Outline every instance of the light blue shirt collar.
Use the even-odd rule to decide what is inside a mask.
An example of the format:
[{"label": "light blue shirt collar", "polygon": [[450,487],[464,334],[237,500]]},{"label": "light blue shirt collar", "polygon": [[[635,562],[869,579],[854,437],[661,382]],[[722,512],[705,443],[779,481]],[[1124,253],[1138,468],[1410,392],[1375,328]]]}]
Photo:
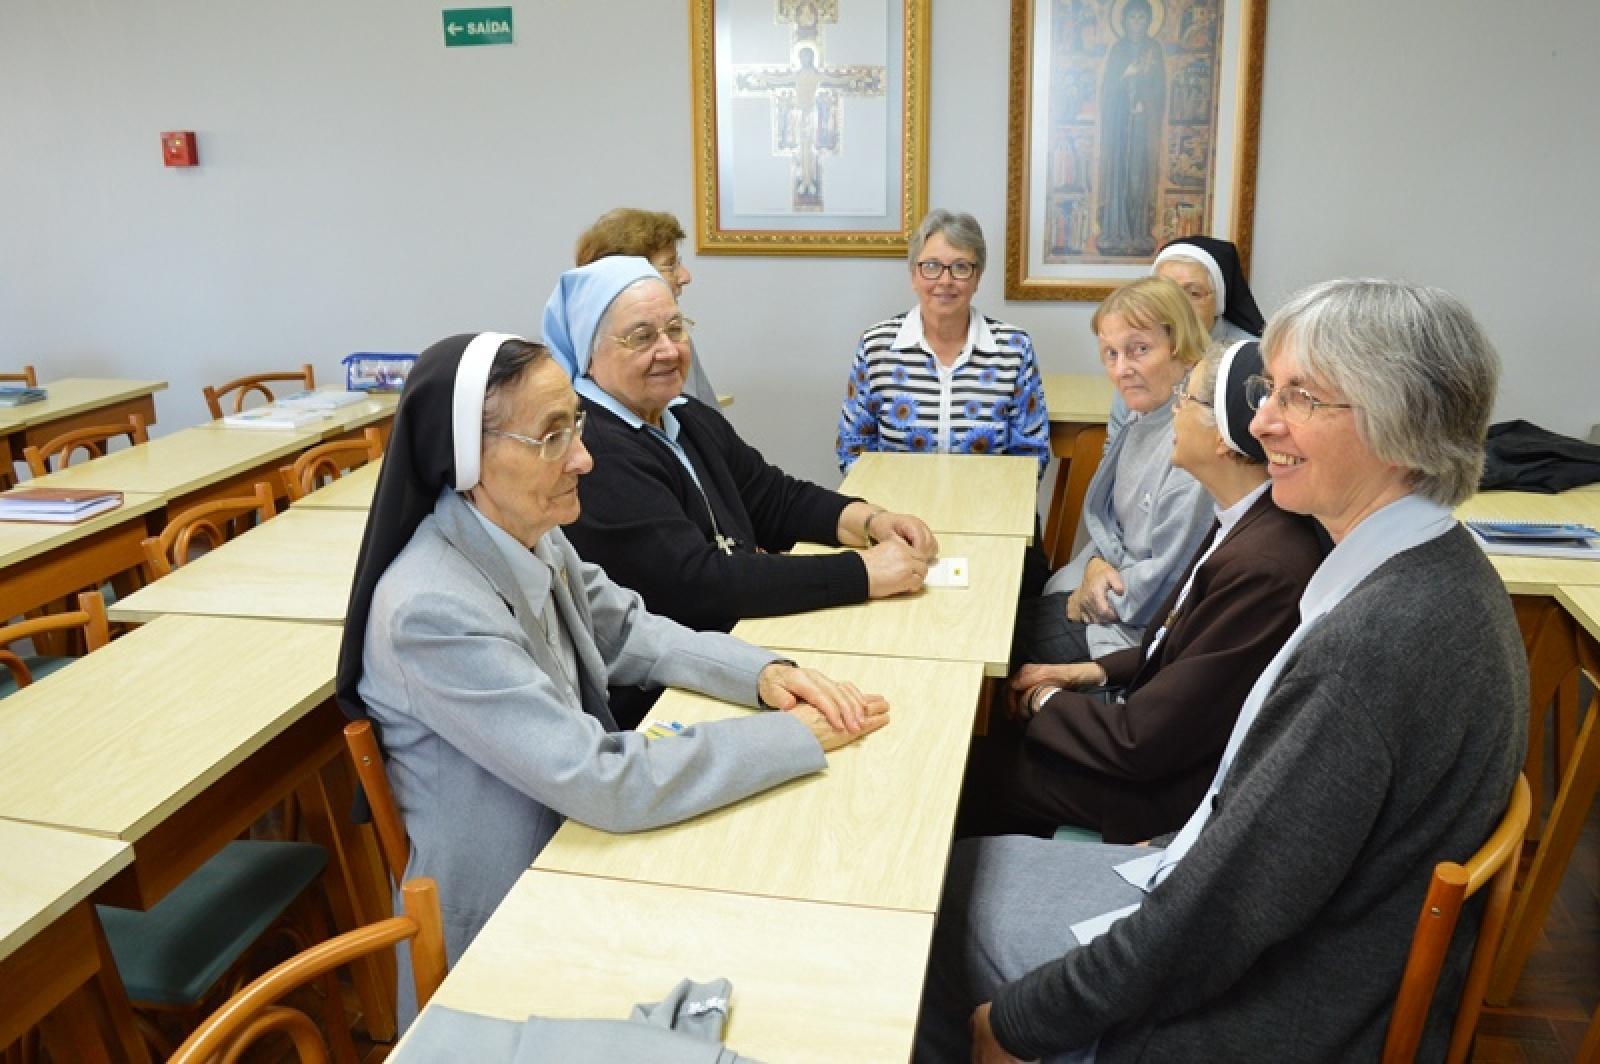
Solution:
[{"label": "light blue shirt collar", "polygon": [[644,429],[667,444],[698,486],[700,480],[679,440],[681,429],[680,423],[673,413],[673,409],[688,402],[687,398],[680,395],[669,401],[661,416],[662,426],[658,428],[645,422],[642,418],[601,387],[591,377],[585,376],[575,380],[574,389],[578,394],[611,412],[634,430]]},{"label": "light blue shirt collar", "polygon": [[485,515],[463,493],[462,498],[471,512],[476,517],[508,564],[514,577],[525,593],[528,603],[536,609],[541,609],[551,594],[553,576],[551,566]]}]

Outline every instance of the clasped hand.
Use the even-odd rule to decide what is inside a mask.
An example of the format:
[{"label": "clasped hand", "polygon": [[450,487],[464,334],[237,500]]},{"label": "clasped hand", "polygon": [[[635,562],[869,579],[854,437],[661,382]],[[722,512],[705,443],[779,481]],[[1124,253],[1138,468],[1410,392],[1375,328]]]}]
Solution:
[{"label": "clasped hand", "polygon": [[1109,597],[1112,593],[1122,595],[1126,589],[1118,570],[1103,559],[1096,556],[1088,562],[1080,587],[1069,595],[1067,606],[1067,619],[1081,623],[1114,624],[1121,620]]},{"label": "clasped hand", "polygon": [[825,751],[833,750],[886,725],[889,721],[889,704],[881,695],[862,693],[852,682],[835,680],[816,670],[802,668],[781,662],[772,662],[761,671],[758,683],[758,692],[762,702],[774,709],[790,712],[807,725]]}]

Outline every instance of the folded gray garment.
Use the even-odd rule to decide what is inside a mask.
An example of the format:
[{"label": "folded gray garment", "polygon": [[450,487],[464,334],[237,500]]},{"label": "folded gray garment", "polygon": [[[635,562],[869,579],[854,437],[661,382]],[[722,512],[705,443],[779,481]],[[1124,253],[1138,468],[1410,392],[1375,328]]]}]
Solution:
[{"label": "folded gray garment", "polygon": [[759,1064],[720,1045],[732,986],[724,979],[700,985],[684,979],[661,1002],[636,1005],[629,1020],[531,1018],[521,1023],[464,1012],[437,1005],[425,1009],[407,1036],[405,1060],[421,1062],[467,1060],[513,1064],[555,1061],[598,1064]]}]

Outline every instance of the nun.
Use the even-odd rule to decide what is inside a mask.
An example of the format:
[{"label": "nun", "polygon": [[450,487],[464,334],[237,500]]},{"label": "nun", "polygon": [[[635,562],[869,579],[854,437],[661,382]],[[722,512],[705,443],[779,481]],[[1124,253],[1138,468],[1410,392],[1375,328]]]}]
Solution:
[{"label": "nun", "polygon": [[1171,241],[1160,250],[1153,261],[1151,273],[1173,281],[1183,288],[1213,340],[1225,345],[1244,340],[1259,340],[1264,327],[1264,321],[1245,278],[1236,246],[1228,241],[1205,236],[1190,236]]},{"label": "nun", "polygon": [[1245,699],[1255,681],[1298,624],[1298,600],[1330,547],[1315,520],[1283,511],[1272,501],[1263,446],[1248,431],[1253,412],[1246,398],[1246,381],[1264,371],[1258,343],[1244,342],[1210,352],[1175,389],[1173,465],[1193,475],[1212,498],[1215,516],[1210,531],[1139,644],[1085,662],[1028,664],[1012,675],[1010,721],[995,721],[988,736],[976,741],[962,812],[962,834],[1049,836],[1063,823],[1087,829],[1114,843],[1136,843],[1178,829],[1203,796]]},{"label": "nun", "polygon": [[[722,633],[698,633],[647,612],[640,599],[579,558],[559,528],[579,515],[577,482],[593,465],[581,438],[585,422],[567,376],[542,345],[497,332],[449,337],[423,352],[406,384],[361,548],[339,659],[337,692],[346,715],[373,720],[386,756],[388,774],[412,845],[405,877],[431,876],[439,885],[448,958],[453,965],[514,882],[568,816],[608,832],[640,831],[682,820],[826,767],[825,753],[888,723],[887,703]],[[691,727],[675,737],[656,740],[618,729],[605,697],[609,682],[679,686],[733,702],[775,710]],[[403,1021],[416,1011],[401,977]]]}]

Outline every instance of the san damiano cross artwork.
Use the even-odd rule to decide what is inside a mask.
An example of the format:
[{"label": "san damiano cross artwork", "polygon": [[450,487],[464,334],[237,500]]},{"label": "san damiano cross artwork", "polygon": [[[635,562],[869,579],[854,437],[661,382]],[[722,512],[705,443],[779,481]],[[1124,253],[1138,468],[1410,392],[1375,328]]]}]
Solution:
[{"label": "san damiano cross artwork", "polygon": [[771,104],[771,155],[792,158],[792,205],[795,212],[818,212],[824,210],[823,157],[840,153],[844,140],[841,102],[842,96],[884,96],[886,68],[882,66],[831,66],[826,62],[823,26],[837,24],[840,0],[774,0],[774,23],[790,27],[790,61],[786,64],[738,64],[734,73],[734,94],[745,98],[767,97]]}]

